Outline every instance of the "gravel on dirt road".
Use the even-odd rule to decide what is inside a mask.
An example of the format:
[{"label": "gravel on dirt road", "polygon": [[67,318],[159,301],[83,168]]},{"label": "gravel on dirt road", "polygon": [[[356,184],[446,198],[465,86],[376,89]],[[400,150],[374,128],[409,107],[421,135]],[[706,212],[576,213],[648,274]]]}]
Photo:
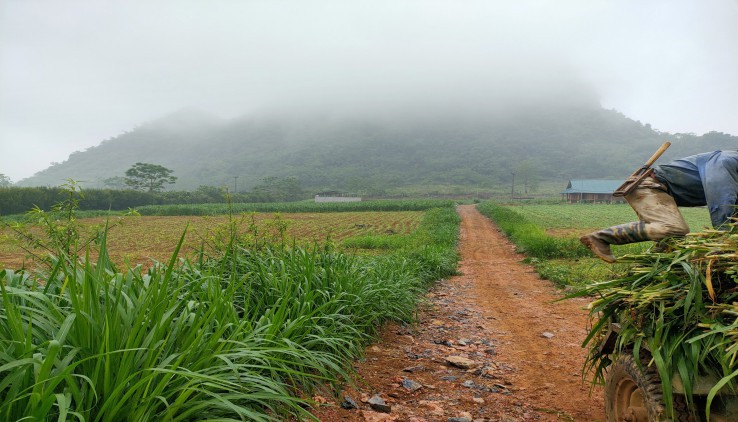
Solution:
[{"label": "gravel on dirt road", "polygon": [[581,346],[587,327],[586,299],[557,301],[564,293],[541,278],[528,266],[521,263],[522,257],[499,230],[471,204],[457,207],[462,218],[459,248],[461,254],[460,275],[438,282],[428,293],[427,302],[420,311],[418,323],[412,326],[390,325],[384,328],[379,341],[367,349],[365,359],[356,363],[357,377],[355,384],[338,393],[339,399],[314,397],[321,405],[312,412],[323,422],[348,421],[443,421],[447,422],[498,421],[601,421],[605,419],[602,391],[582,379],[582,372],[586,351]]}]

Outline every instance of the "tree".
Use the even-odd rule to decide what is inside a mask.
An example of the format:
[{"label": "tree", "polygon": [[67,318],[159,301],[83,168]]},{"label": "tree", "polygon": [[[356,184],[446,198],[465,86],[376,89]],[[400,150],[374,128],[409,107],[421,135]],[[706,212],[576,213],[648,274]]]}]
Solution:
[{"label": "tree", "polygon": [[524,187],[524,193],[526,194],[536,191],[538,186],[539,180],[537,168],[539,168],[534,161],[530,159],[526,159],[518,164],[515,172],[519,177],[520,183],[522,183]]},{"label": "tree", "polygon": [[7,176],[4,174],[0,173],[0,187],[10,187],[13,183],[11,179]]},{"label": "tree", "polygon": [[227,190],[223,187],[202,185],[197,188],[195,193],[199,201],[210,203],[221,203],[226,202],[226,196]]},{"label": "tree", "polygon": [[173,171],[157,164],[142,163],[138,162],[125,172],[125,183],[134,189],[151,192],[157,192],[162,190],[165,184],[172,184],[176,182],[177,177],[171,175]]},{"label": "tree", "polygon": [[253,194],[257,196],[262,201],[293,201],[303,199],[304,194],[299,179],[291,176],[283,178],[273,176],[262,179],[262,183],[253,188]]},{"label": "tree", "polygon": [[107,188],[114,189],[125,189],[127,185],[125,178],[118,176],[108,178],[104,179],[103,178],[102,182]]}]

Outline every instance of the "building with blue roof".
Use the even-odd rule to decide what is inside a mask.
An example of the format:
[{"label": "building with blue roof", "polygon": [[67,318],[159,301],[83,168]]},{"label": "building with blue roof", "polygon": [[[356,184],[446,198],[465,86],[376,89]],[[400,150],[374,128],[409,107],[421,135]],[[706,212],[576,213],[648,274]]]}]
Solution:
[{"label": "building with blue roof", "polygon": [[613,197],[613,192],[625,182],[622,180],[587,179],[578,179],[574,180],[570,180],[565,190],[561,192],[563,199],[570,203],[620,203],[625,202],[623,197]]}]

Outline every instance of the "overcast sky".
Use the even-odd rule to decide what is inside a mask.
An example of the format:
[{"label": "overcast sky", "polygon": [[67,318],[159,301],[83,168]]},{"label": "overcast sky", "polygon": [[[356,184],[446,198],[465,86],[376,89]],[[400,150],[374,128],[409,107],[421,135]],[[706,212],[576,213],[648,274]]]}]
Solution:
[{"label": "overcast sky", "polygon": [[17,181],[66,158],[74,151],[83,150],[145,122],[186,107],[196,107],[226,118],[280,107],[342,109],[440,103],[468,104],[506,92],[532,97],[554,80],[581,80],[591,85],[601,104],[662,131],[703,133],[714,130],[738,135],[738,0],[575,0],[391,1],[187,0],[157,1],[1,0],[0,5],[0,172]]}]

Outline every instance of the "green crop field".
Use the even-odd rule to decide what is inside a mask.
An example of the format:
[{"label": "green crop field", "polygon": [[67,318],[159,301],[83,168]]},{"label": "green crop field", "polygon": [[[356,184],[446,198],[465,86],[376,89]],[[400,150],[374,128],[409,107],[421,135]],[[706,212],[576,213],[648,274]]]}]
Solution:
[{"label": "green crop field", "polygon": [[[519,251],[526,254],[527,259],[541,276],[552,281],[561,286],[582,285],[615,277],[627,270],[628,265],[619,263],[607,264],[597,258],[587,249],[579,243],[578,238],[585,233],[615,225],[638,220],[629,204],[549,204],[545,205],[533,204],[501,205],[486,201],[478,206],[481,212],[491,218],[517,246]],[[698,208],[682,208],[681,211],[693,232],[699,231],[711,226],[708,211],[703,207]],[[639,254],[651,247],[654,242],[641,242],[627,245],[613,245],[612,249],[616,256]]]},{"label": "green crop field", "polygon": [[[637,221],[637,216],[630,206],[626,204],[562,204],[558,205],[522,205],[509,207],[547,230],[568,229],[585,232],[633,221]],[[681,208],[680,210],[688,223],[692,231],[699,231],[705,227],[710,227],[709,212],[703,207],[697,208]]]}]

